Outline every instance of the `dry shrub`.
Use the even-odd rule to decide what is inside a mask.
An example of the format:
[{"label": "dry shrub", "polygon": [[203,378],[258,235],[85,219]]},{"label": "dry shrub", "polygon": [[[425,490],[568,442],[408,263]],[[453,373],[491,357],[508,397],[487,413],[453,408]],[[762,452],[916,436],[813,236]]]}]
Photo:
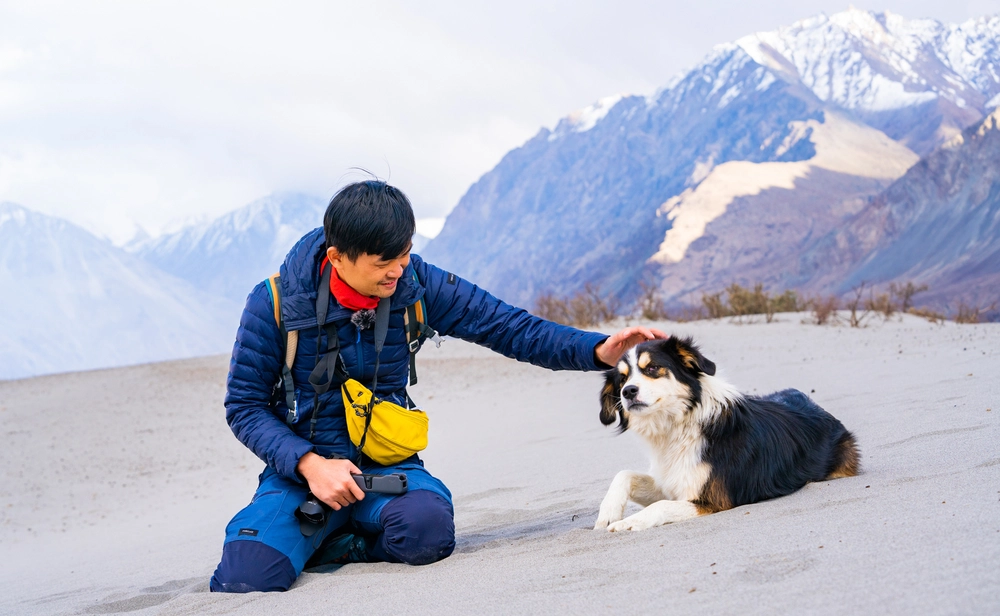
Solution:
[{"label": "dry shrub", "polygon": [[887,293],[875,294],[874,288],[869,289],[869,298],[865,304],[866,310],[881,315],[886,321],[898,312],[908,312],[914,307],[913,298],[916,294],[926,291],[929,287],[925,284],[915,285],[911,280],[904,284],[900,283],[890,283]]},{"label": "dry shrub", "polygon": [[811,308],[816,325],[824,325],[829,323],[833,323],[838,321],[837,311],[841,302],[837,296],[832,295],[824,297],[817,297],[807,302]]},{"label": "dry shrub", "polygon": [[616,317],[621,303],[614,297],[608,298],[602,297],[597,287],[589,283],[582,290],[568,298],[560,298],[551,293],[546,292],[536,298],[534,313],[538,316],[551,321],[576,327],[590,327],[610,321]]},{"label": "dry shrub", "polygon": [[703,294],[702,299],[702,303],[709,319],[720,319],[731,314],[727,305],[722,299],[723,292],[718,292],[714,294]]},{"label": "dry shrub", "polygon": [[865,303],[865,310],[879,314],[886,320],[892,317],[895,313],[896,309],[894,301],[890,294],[886,293],[880,294],[876,296],[873,289],[870,292],[869,298]]},{"label": "dry shrub", "polygon": [[862,312],[862,299],[866,285],[865,281],[852,289],[855,297],[846,299],[846,307],[849,311],[849,323],[851,327],[860,328],[865,320],[871,314],[867,306]]},{"label": "dry shrub", "polygon": [[702,320],[711,317],[708,317],[704,306],[686,306],[675,309],[672,314],[672,320],[676,322],[686,322]]},{"label": "dry shrub", "polygon": [[723,292],[702,295],[702,305],[710,318],[734,317],[741,322],[747,320],[754,315],[764,315],[767,323],[773,322],[774,314],[780,312],[792,312],[801,310],[803,306],[795,292],[788,290],[779,295],[771,296],[763,287],[763,283],[756,283],[752,289],[743,287],[736,283],[732,283],[725,291],[727,298],[724,302],[722,298]]},{"label": "dry shrub", "polygon": [[895,283],[891,283],[889,287],[890,295],[898,301],[898,310],[902,312],[909,312],[914,306],[912,299],[914,295],[928,290],[928,285],[924,284],[917,286],[912,281],[908,281],[905,285]]},{"label": "dry shrub", "polygon": [[550,292],[545,292],[536,298],[535,303],[534,314],[544,319],[558,323],[569,324],[570,320],[568,301],[557,297]]},{"label": "dry shrub", "polygon": [[924,318],[933,323],[941,324],[946,320],[946,316],[942,313],[926,308],[917,308],[911,307],[906,312],[913,315]]},{"label": "dry shrub", "polygon": [[656,286],[642,282],[640,283],[641,293],[638,303],[638,312],[641,318],[645,320],[657,321],[669,319],[669,314]]},{"label": "dry shrub", "polygon": [[800,300],[796,292],[790,290],[786,290],[780,295],[775,296],[771,298],[772,307],[773,313],[798,312],[807,308],[806,302]]},{"label": "dry shrub", "polygon": [[963,299],[959,304],[958,309],[954,318],[955,322],[961,324],[973,324],[981,322],[984,315],[989,312],[996,310],[997,306],[996,302],[987,307],[967,305]]}]

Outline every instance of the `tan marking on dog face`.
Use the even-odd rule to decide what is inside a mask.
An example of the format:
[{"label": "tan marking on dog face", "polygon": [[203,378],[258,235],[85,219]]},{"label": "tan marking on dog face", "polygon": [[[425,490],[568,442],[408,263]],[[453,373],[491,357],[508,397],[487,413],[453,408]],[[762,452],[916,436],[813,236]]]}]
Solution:
[{"label": "tan marking on dog face", "polygon": [[617,365],[617,370],[624,376],[628,377],[629,367],[627,361],[620,361]]},{"label": "tan marking on dog face", "polygon": [[637,363],[638,367],[643,370],[651,363],[652,359],[648,352],[643,352],[639,357]]}]

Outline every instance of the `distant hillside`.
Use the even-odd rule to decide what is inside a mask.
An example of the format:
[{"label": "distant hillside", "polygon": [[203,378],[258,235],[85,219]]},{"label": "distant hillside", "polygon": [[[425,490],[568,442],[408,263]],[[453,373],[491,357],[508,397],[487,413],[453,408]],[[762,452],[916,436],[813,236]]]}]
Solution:
[{"label": "distant hillside", "polygon": [[0,331],[0,380],[56,372],[81,370],[226,352],[232,348],[240,306],[210,294],[206,294],[65,221],[39,214],[9,202],[0,204],[0,288],[6,289],[5,299],[0,305],[0,322],[6,326]]}]

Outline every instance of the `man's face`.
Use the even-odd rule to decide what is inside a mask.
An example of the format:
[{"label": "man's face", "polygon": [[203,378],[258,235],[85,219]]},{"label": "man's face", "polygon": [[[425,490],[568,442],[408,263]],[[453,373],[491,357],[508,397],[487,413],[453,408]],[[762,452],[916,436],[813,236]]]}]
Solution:
[{"label": "man's face", "polygon": [[354,261],[350,260],[347,256],[338,252],[336,248],[330,247],[328,251],[328,257],[342,280],[355,290],[363,295],[384,298],[389,297],[395,292],[398,281],[410,260],[410,252],[408,248],[401,256],[387,260],[378,255],[362,254]]}]

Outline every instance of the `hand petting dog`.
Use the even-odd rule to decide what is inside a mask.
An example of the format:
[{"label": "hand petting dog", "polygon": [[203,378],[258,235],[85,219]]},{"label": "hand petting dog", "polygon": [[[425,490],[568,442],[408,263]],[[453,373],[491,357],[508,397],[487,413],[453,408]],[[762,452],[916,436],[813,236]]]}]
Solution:
[{"label": "hand petting dog", "polygon": [[626,352],[635,346],[645,341],[657,339],[667,339],[669,335],[659,330],[645,327],[637,326],[624,329],[611,336],[595,348],[595,358],[598,362],[612,368]]}]

